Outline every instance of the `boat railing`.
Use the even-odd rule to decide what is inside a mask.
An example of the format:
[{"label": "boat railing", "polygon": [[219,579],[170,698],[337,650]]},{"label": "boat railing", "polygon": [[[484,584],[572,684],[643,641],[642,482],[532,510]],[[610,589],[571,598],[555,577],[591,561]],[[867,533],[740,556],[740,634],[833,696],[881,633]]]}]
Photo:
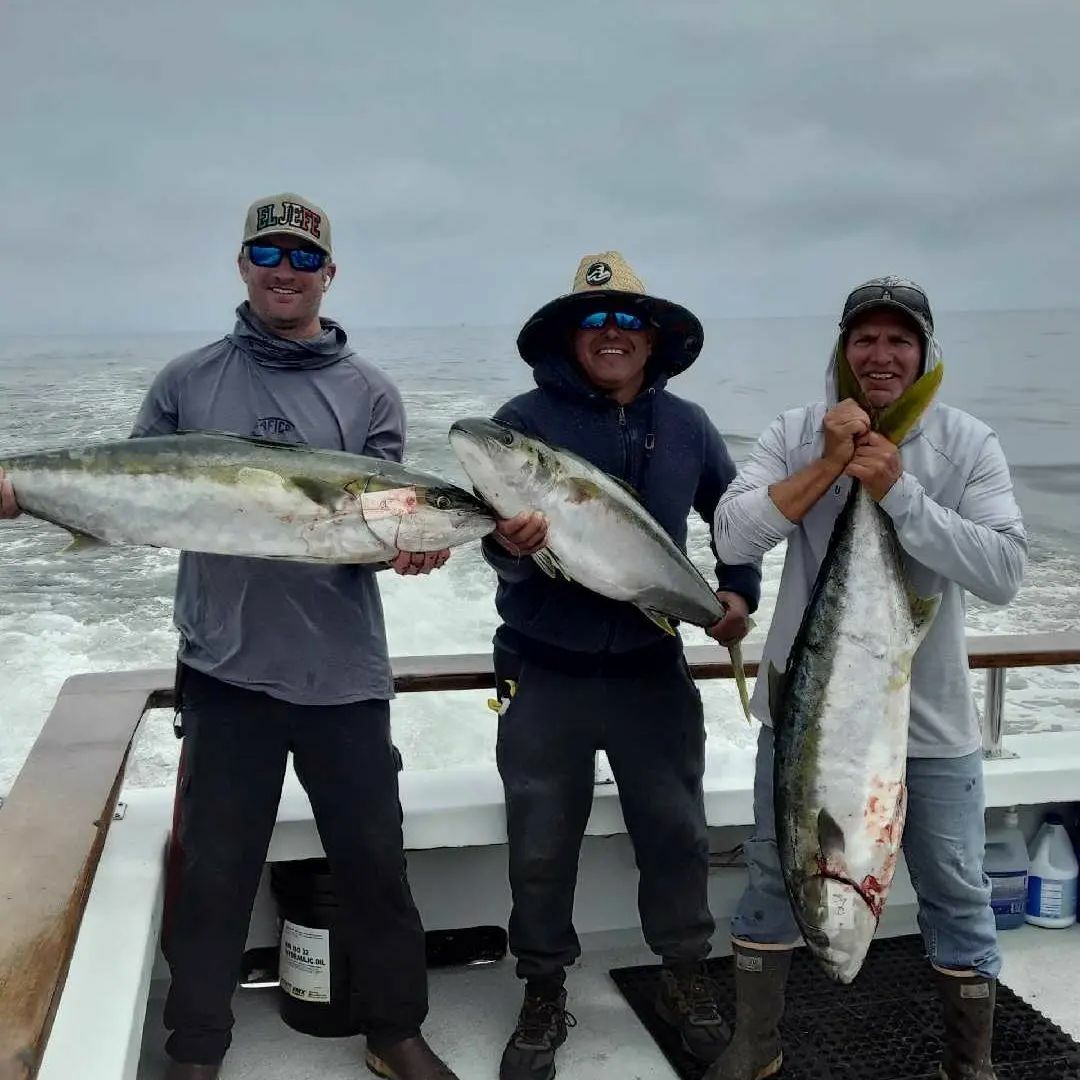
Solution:
[{"label": "boat railing", "polygon": [[[173,672],[170,668],[72,676],[66,681],[0,811],[0,1080],[29,1080],[36,1076],[63,987],[83,914],[124,779],[126,764],[138,726],[146,710],[173,706]],[[1005,755],[1003,724],[1006,673],[1009,668],[1080,664],[1080,632],[967,638],[970,668],[988,671],[982,719],[984,755],[989,758]],[[494,685],[491,655],[487,653],[398,658],[392,664],[398,693],[488,689]],[[709,645],[686,649],[694,679],[732,678],[732,668],[726,653]],[[757,674],[760,646],[744,647],[746,674]]]}]

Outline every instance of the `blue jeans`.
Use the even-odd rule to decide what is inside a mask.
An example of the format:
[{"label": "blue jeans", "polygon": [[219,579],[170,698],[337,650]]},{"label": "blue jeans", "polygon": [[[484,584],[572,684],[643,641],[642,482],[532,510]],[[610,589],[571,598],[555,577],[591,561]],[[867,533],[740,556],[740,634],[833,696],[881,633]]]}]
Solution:
[{"label": "blue jeans", "polygon": [[[902,843],[910,877],[918,899],[918,920],[929,958],[936,967],[960,971],[972,970],[987,978],[997,978],[1002,966],[994,918],[990,905],[990,881],[982,869],[985,838],[984,799],[981,750],[959,758],[908,758],[907,765],[908,804]],[[754,788],[755,827],[752,837],[743,845],[750,878],[731,924],[733,938],[761,944],[796,944],[802,935],[793,916],[781,873],[775,835],[773,800],[773,729],[763,726],[759,735]]]}]

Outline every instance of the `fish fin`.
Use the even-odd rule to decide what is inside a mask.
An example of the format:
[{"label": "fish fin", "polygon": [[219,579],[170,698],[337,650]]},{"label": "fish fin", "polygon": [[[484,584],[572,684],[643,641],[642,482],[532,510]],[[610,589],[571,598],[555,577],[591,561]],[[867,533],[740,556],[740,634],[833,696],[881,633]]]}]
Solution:
[{"label": "fish fin", "polygon": [[567,582],[571,580],[558,557],[550,548],[543,548],[533,554],[532,558],[544,573],[554,580],[561,575]]},{"label": "fish fin", "polygon": [[662,612],[640,605],[634,605],[655,624],[668,634],[674,636],[676,635],[676,631],[668,616]]},{"label": "fish fin", "polygon": [[75,554],[103,546],[107,546],[106,542],[97,537],[79,530],[69,528],[67,530],[71,537],[70,543],[63,549],[62,554]]},{"label": "fish fin", "polygon": [[906,782],[901,781],[896,807],[896,815],[895,820],[902,834],[903,827],[906,820],[908,797],[908,791]]},{"label": "fish fin", "polygon": [[619,478],[609,475],[608,478],[629,495],[637,502],[641,502],[641,494],[628,482]]},{"label": "fish fin", "polygon": [[572,503],[578,504],[595,499],[602,494],[602,490],[596,482],[583,477],[570,477],[566,483],[569,494],[569,498]]},{"label": "fish fin", "polygon": [[313,502],[332,511],[337,510],[343,499],[352,494],[341,487],[312,478],[303,476],[290,478],[290,483],[299,490]]},{"label": "fish fin", "polygon": [[777,669],[774,664],[770,661],[767,668],[769,712],[775,726],[778,721],[785,691],[787,677],[786,673]]},{"label": "fish fin", "polygon": [[819,810],[817,821],[817,832],[818,842],[821,852],[826,858],[836,855],[842,855],[845,850],[845,840],[843,831],[834,818],[825,808]]},{"label": "fish fin", "polygon": [[923,414],[936,394],[943,377],[943,365],[939,364],[924,374],[902,393],[899,398],[883,410],[875,419],[874,428],[897,446],[903,438]]},{"label": "fish fin", "polygon": [[750,709],[749,695],[744,667],[740,642],[734,642],[728,649],[732,664],[734,676],[740,700],[747,722],[752,724],[752,717]]},{"label": "fish fin", "polygon": [[929,597],[920,597],[909,589],[908,597],[915,634],[915,645],[917,649],[926,636],[940,607],[942,597],[939,593]]},{"label": "fish fin", "polygon": [[301,451],[312,451],[312,447],[307,444],[283,441],[244,435],[234,432],[210,429],[195,429],[179,428],[174,433],[179,436],[210,436],[229,439],[255,446],[272,447]]},{"label": "fish fin", "polygon": [[253,488],[268,490],[283,490],[286,485],[285,478],[273,471],[249,466],[243,466],[237,470],[237,479],[242,485]]}]

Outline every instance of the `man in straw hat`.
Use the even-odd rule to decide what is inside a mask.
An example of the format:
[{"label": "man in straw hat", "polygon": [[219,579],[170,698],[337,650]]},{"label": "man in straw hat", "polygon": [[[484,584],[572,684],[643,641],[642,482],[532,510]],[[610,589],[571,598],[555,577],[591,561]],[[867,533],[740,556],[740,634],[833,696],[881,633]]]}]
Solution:
[{"label": "man in straw hat", "polygon": [[[964,620],[965,590],[995,604],[1007,604],[1020,588],[1026,559],[1026,537],[1003,452],[993,431],[976,418],[935,400],[897,446],[872,428],[872,418],[941,361],[926,292],[909,280],[885,276],[865,282],[848,295],[828,360],[824,401],[786,411],[767,428],[743,470],[721,499],[715,518],[715,541],[720,557],[758,562],[772,547],[786,540],[786,564],[761,662],[784,670],[833,530],[854,481],[861,482],[892,522],[904,554],[907,581],[918,596],[941,596],[940,606],[912,663],[903,850],[919,902],[919,921],[944,1009],[945,1049],[940,1076],[947,1080],[994,1080],[991,1048],[996,979],[1001,966],[988,878],[983,872],[984,800],[980,727],[969,685]],[[773,735],[766,679],[758,679],[751,707],[762,723],[758,744],[754,835],[744,846],[750,881],[731,924],[736,966],[737,1024],[732,1044],[706,1074],[709,1080],[760,1080],[779,1071],[782,1059],[779,1029],[792,950],[801,938],[782,879],[773,811]],[[850,370],[862,402],[843,393]]]},{"label": "man in straw hat", "polygon": [[[231,1008],[254,899],[275,819],[289,751],[306,792],[342,899],[341,929],[353,958],[353,998],[367,1041],[367,1067],[394,1080],[455,1080],[419,1033],[428,1009],[424,931],[406,879],[397,776],[399,762],[390,737],[389,701],[394,692],[377,581],[372,567],[308,565],[186,552],[181,555],[174,610],[180,641],[176,696],[184,740],[178,788],[179,833],[174,838],[164,948],[173,975],[163,1021],[169,1030],[167,1080],[214,1080],[232,1038]],[[319,315],[322,298],[334,277],[329,222],[324,211],[298,195],[287,193],[257,200],[248,211],[237,266],[249,293],[230,335],[172,361],[153,381],[137,417],[133,436],[172,434],[179,429],[224,431],[401,460],[405,420],[399,392],[385,374],[353,352],[340,325]],[[444,563],[450,552],[400,553],[391,565],[400,574],[426,574]],[[18,514],[14,493],[0,471],[0,518]]]},{"label": "man in straw hat", "polygon": [[[644,937],[664,963],[657,1010],[678,1029],[688,1050],[704,1061],[715,1058],[728,1038],[704,964],[714,927],[707,900],[708,846],[702,787],[705,736],[701,700],[687,668],[680,639],[666,634],[632,606],[607,599],[571,582],[550,579],[527,557],[544,547],[547,525],[538,512],[499,522],[496,540],[485,542],[484,553],[499,575],[496,604],[503,621],[495,634],[494,657],[502,710],[497,749],[507,808],[511,890],[510,945],[526,987],[518,1024],[503,1054],[500,1080],[545,1080],[555,1074],[554,1055],[574,1020],[566,1010],[565,970],[581,953],[571,920],[579,851],[592,802],[595,750],[607,749],[640,872],[639,906]],[[708,521],[735,470],[722,438],[700,407],[670,394],[665,384],[695,362],[702,345],[702,325],[686,308],[651,295],[618,252],[582,258],[571,292],[548,303],[529,319],[518,337],[518,352],[533,371],[537,388],[506,403],[495,416],[513,428],[578,454],[631,486],[677,544],[684,547],[691,508]],[[755,567],[716,565],[727,614],[709,633],[725,644],[741,639],[759,599],[760,575]]]}]

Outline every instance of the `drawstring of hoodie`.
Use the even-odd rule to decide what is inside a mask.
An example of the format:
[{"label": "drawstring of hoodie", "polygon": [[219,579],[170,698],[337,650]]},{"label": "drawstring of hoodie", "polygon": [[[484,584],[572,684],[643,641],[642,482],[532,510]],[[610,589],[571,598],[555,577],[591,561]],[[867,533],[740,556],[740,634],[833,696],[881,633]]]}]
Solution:
[{"label": "drawstring of hoodie", "polygon": [[643,496],[649,466],[655,446],[656,392],[655,387],[650,387],[647,392],[649,397],[648,421],[644,439],[642,459],[636,490]]}]

